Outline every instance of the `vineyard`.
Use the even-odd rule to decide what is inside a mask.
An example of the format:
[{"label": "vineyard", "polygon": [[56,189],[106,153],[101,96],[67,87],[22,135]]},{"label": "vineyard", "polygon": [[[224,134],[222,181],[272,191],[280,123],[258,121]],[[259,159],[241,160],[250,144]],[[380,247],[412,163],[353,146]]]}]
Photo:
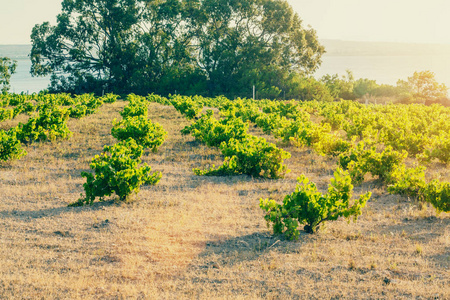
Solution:
[{"label": "vineyard", "polygon": [[0,220],[2,228],[0,239],[0,298],[142,298],[203,298],[295,299],[300,298],[422,298],[445,299],[450,293],[450,168],[450,109],[439,105],[364,105],[357,102],[281,101],[173,96],[167,98],[152,94],[145,97],[132,94],[122,97],[110,93],[100,98],[93,95],[48,94],[21,95],[0,95]]}]

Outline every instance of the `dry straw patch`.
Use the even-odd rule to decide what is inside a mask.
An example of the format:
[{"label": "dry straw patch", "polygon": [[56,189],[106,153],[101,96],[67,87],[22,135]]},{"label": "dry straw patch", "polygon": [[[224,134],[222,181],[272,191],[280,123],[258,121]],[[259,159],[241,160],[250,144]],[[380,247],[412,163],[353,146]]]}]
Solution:
[{"label": "dry straw patch", "polygon": [[[422,298],[445,299],[450,293],[450,219],[448,213],[436,216],[433,209],[413,203],[402,197],[388,195],[376,181],[367,181],[356,193],[373,190],[374,194],[356,225],[340,221],[328,224],[318,235],[302,234],[298,242],[289,242],[278,236],[272,236],[267,229],[258,206],[260,197],[270,197],[280,200],[294,189],[297,175],[305,174],[325,192],[336,164],[335,160],[318,156],[308,150],[285,146],[292,156],[287,162],[292,171],[286,179],[274,181],[251,178],[247,176],[227,177],[199,177],[193,175],[192,168],[221,163],[220,151],[196,143],[191,136],[182,136],[179,131],[189,123],[172,108],[150,104],[149,117],[162,125],[170,134],[157,154],[147,153],[143,160],[164,174],[158,186],[143,187],[132,203],[118,203],[114,199],[88,207],[68,208],[67,204],[76,200],[83,191],[80,173],[89,169],[88,164],[93,156],[101,152],[103,146],[115,143],[110,134],[113,118],[118,118],[124,102],[101,107],[100,113],[78,120],[70,120],[69,127],[74,133],[71,140],[27,146],[28,156],[0,167],[0,299],[30,298],[60,299],[212,299],[306,299],[351,298],[401,299]],[[443,179],[449,180],[446,168],[435,168]],[[262,134],[257,128],[252,128],[252,134]]]}]

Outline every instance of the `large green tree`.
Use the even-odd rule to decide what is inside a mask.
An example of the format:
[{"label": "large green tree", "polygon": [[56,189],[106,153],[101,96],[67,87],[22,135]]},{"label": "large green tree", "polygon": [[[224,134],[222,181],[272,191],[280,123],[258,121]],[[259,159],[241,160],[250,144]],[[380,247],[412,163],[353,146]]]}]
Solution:
[{"label": "large green tree", "polygon": [[181,2],[177,0],[157,1],[129,0],[62,0],[62,11],[57,18],[57,26],[52,26],[46,22],[33,28],[31,37],[33,45],[31,53],[32,67],[31,71],[33,75],[52,75],[52,89],[78,92],[106,90],[128,92],[145,89],[153,90],[166,74],[173,74],[173,65],[177,66],[178,70],[186,69],[185,64],[187,54],[186,47],[189,43],[182,31]]},{"label": "large green tree", "polygon": [[320,66],[320,58],[325,49],[318,42],[315,31],[310,28],[303,28],[301,20],[286,1],[282,0],[190,0],[192,6],[194,2],[198,12],[191,19],[195,33],[194,46],[198,55],[198,65],[206,74],[208,78],[208,86],[211,93],[216,94],[240,95],[244,90],[251,91],[251,86],[256,84],[257,90],[270,96],[277,96],[285,86],[286,81],[292,72],[307,74],[314,72]]},{"label": "large green tree", "polygon": [[62,0],[62,11],[57,18],[57,23],[54,27],[47,22],[34,27],[31,36],[33,44],[31,55],[33,75],[52,75],[51,90],[62,90],[72,92],[100,91],[131,92],[143,94],[151,92],[166,94],[175,92],[189,94],[202,93],[211,95],[222,94],[229,96],[250,96],[251,86],[255,84],[259,92],[276,98],[286,86],[293,74],[310,74],[318,68],[324,48],[318,43],[314,29],[303,27],[300,19],[285,0]]}]

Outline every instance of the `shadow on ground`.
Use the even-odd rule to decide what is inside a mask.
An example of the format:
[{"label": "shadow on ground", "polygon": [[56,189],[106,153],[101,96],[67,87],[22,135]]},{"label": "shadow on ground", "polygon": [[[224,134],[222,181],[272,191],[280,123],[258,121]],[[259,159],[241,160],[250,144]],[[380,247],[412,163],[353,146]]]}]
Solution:
[{"label": "shadow on ground", "polygon": [[91,205],[84,206],[78,207],[70,207],[66,206],[62,207],[49,208],[34,210],[24,211],[14,210],[4,211],[0,211],[0,218],[4,218],[25,219],[36,219],[48,217],[52,217],[62,215],[66,213],[72,212],[79,213],[87,211],[97,211],[109,206],[119,205],[116,200],[107,200],[109,201],[96,202]]}]

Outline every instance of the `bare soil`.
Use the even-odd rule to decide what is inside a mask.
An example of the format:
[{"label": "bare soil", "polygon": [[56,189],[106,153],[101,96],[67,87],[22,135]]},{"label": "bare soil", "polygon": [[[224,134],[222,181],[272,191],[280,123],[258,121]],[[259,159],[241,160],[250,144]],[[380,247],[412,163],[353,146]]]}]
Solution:
[{"label": "bare soil", "polygon": [[[286,163],[292,171],[282,180],[258,179],[243,175],[234,177],[201,177],[193,175],[192,168],[220,165],[222,158],[219,150],[199,144],[190,136],[182,136],[180,130],[190,123],[172,108],[155,104],[150,104],[149,117],[155,122],[159,122],[170,134],[158,153],[146,152],[143,160],[164,175],[158,186],[142,187],[140,193],[129,203],[119,203],[116,198],[87,207],[71,208],[66,206],[77,200],[83,192],[81,171],[89,171],[89,164],[94,155],[100,154],[104,145],[111,145],[116,142],[110,133],[113,118],[119,118],[124,102],[104,105],[97,114],[78,120],[69,120],[69,127],[74,133],[70,140],[27,145],[28,155],[20,160],[0,165],[0,299],[450,299],[450,214],[436,214],[433,208],[396,195],[390,195],[376,179],[368,178],[362,186],[355,188],[355,195],[371,190],[373,195],[356,224],[341,220],[327,223],[316,235],[302,233],[296,243],[274,235],[266,226],[258,199],[270,197],[280,201],[295,189],[297,176],[304,174],[325,192],[336,165],[335,159],[318,156],[309,149],[298,149],[287,144],[282,147],[293,155]],[[447,166],[435,166],[430,176],[441,176],[441,180],[450,180]],[[14,123],[2,122],[2,128],[9,128]],[[251,128],[252,134],[263,135],[257,128]]]}]

